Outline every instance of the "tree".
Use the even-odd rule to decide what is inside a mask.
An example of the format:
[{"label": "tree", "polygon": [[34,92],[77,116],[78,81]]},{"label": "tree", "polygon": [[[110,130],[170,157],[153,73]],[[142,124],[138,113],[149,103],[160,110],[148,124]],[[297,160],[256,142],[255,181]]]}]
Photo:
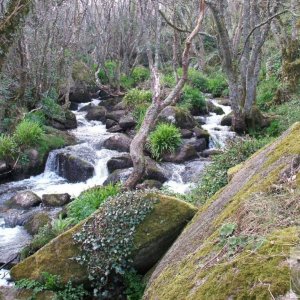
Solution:
[{"label": "tree", "polygon": [[20,26],[24,17],[29,13],[32,0],[9,0],[6,5],[2,6],[2,10],[0,18],[0,71],[1,71],[5,61],[8,52],[10,48],[15,40],[16,33]]},{"label": "tree", "polygon": [[[140,129],[134,138],[130,146],[130,153],[133,163],[134,169],[124,186],[128,189],[133,189],[142,177],[145,171],[145,164],[144,147],[147,138],[159,114],[163,109],[171,104],[173,104],[178,100],[178,96],[184,85],[187,79],[188,73],[190,54],[193,39],[195,38],[200,31],[205,12],[205,5],[204,0],[200,0],[198,4],[199,6],[199,12],[196,24],[192,32],[187,36],[182,56],[182,66],[183,72],[182,76],[178,81],[176,85],[168,95],[166,98],[162,98],[159,68],[159,55],[160,45],[161,19],[159,13],[159,8],[158,1],[153,1],[153,5],[151,7],[149,2],[144,3],[144,5],[140,7],[141,14],[141,18],[143,21],[143,29],[145,33],[148,60],[151,73],[152,91],[153,93],[152,102],[146,113],[144,120]],[[156,22],[155,39],[155,52],[153,56],[150,38],[149,10],[150,6]]]},{"label": "tree", "polygon": [[[262,48],[267,38],[272,20],[284,12],[278,12],[279,8],[278,1],[249,0],[237,1],[217,0],[205,0],[214,18],[217,34],[219,55],[221,57],[223,69],[227,76],[229,87],[229,94],[234,115],[233,120],[233,126],[234,130],[240,133],[244,133],[248,127],[255,126],[260,126],[263,121],[263,117],[255,107],[256,96],[256,92],[261,64],[261,60]],[[235,16],[232,12],[236,12]]]}]

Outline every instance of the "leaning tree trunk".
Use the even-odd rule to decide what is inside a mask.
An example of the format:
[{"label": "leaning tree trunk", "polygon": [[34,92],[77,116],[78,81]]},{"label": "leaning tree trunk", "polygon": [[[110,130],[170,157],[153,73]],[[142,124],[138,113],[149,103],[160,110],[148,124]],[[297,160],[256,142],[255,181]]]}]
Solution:
[{"label": "leaning tree trunk", "polygon": [[6,57],[10,48],[15,40],[15,35],[21,24],[24,16],[25,16],[29,13],[32,0],[10,0],[6,5],[7,9],[4,15],[0,20],[0,71],[2,70]]},{"label": "leaning tree trunk", "polygon": [[[185,46],[182,56],[182,61],[183,75],[169,94],[164,100],[161,99],[160,80],[158,69],[158,54],[159,44],[157,40],[156,43],[155,64],[153,64],[152,58],[152,54],[153,53],[148,53],[148,57],[152,76],[153,96],[151,105],[148,109],[142,125],[139,131],[134,138],[130,146],[130,153],[133,163],[134,169],[130,176],[124,185],[124,189],[133,189],[142,178],[144,174],[146,165],[145,163],[144,148],[148,135],[153,127],[160,112],[169,105],[179,98],[178,96],[184,86],[188,76],[188,72],[190,53],[192,42],[196,35],[199,33],[205,12],[205,0],[199,1],[200,7],[200,11],[196,26],[186,39]],[[150,52],[150,48],[147,50]],[[158,28],[160,30],[159,25]]]}]

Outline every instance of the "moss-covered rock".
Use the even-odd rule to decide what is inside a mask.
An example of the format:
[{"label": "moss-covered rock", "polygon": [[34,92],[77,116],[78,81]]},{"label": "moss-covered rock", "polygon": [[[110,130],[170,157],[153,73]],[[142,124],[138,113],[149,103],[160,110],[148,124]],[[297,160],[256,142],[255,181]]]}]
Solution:
[{"label": "moss-covered rock", "polygon": [[24,226],[27,231],[32,235],[34,235],[38,233],[39,229],[40,228],[50,223],[51,221],[51,219],[47,213],[41,212],[40,213],[34,214],[28,221]]},{"label": "moss-covered rock", "polygon": [[[300,123],[296,123],[275,142],[259,151],[241,166],[232,171],[231,180],[228,185],[218,192],[206,205],[202,207],[192,221],[157,265],[149,281],[145,294],[143,299],[261,299],[278,298],[287,294],[290,290],[291,271],[289,262],[292,249],[299,243],[299,209],[298,205],[300,192],[299,178],[300,154]],[[227,237],[221,235],[221,229],[226,225],[233,229]]]},{"label": "moss-covered rock", "polygon": [[[154,201],[154,208],[142,223],[137,228],[134,241],[134,249],[133,254],[134,266],[141,271],[145,272],[153,266],[168,248],[181,231],[188,221],[194,216],[196,209],[191,205],[172,197],[152,194],[143,194],[150,201]],[[84,222],[80,223],[66,232],[56,238],[33,255],[12,268],[11,275],[14,280],[19,280],[23,278],[27,278],[36,279],[40,278],[42,272],[60,275],[64,283],[71,279],[77,283],[82,283],[87,282],[88,278],[86,268],[80,265],[72,258],[77,257],[80,253],[79,246],[74,243],[73,235],[81,231],[83,224],[95,217],[97,213],[101,213],[101,207],[100,210]]]}]

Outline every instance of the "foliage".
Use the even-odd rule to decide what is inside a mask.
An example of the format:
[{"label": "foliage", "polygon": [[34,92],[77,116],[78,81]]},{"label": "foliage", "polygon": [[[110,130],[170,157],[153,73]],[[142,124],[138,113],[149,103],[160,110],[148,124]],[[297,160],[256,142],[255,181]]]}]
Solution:
[{"label": "foliage", "polygon": [[76,222],[78,222],[88,217],[95,211],[105,202],[108,197],[117,195],[121,188],[117,185],[109,185],[107,186],[93,188],[83,193],[76,199],[69,204],[67,209],[68,213],[68,216]]},{"label": "foliage", "polygon": [[138,105],[144,104],[151,103],[152,97],[152,92],[147,90],[131,89],[126,94],[124,98],[124,103],[130,108],[134,108]]},{"label": "foliage", "polygon": [[141,126],[144,120],[144,118],[146,114],[147,110],[149,106],[149,104],[142,104],[137,106],[136,106],[133,112],[133,116],[136,122],[137,122],[136,129],[139,129]]},{"label": "foliage", "polygon": [[142,299],[144,291],[146,286],[141,275],[137,274],[137,272],[133,270],[133,271],[126,272],[124,276],[124,281],[126,289],[125,293],[127,297],[127,300],[138,300]]},{"label": "foliage", "polygon": [[175,152],[181,143],[181,137],[180,130],[175,126],[173,124],[161,123],[156,128],[150,135],[149,138],[150,142],[149,143],[149,147],[152,154],[155,159],[161,159],[163,154],[171,153]]},{"label": "foliage", "polygon": [[143,66],[136,66],[132,71],[131,76],[133,79],[135,84],[142,82],[150,78],[150,73],[149,69]]},{"label": "foliage", "polygon": [[261,81],[259,85],[258,86],[257,93],[257,97],[256,102],[257,100],[257,105],[261,110],[265,110],[269,109],[272,105],[272,101],[274,97],[279,86],[279,83],[277,78],[273,76]]},{"label": "foliage", "polygon": [[227,176],[227,172],[230,168],[235,166],[246,160],[248,158],[254,153],[262,147],[270,142],[272,140],[269,137],[258,139],[247,137],[243,139],[233,140],[228,143],[223,154],[213,156],[212,161],[205,169],[203,173],[204,174],[196,187],[187,198],[190,198],[191,201],[198,204],[203,204],[220,189],[225,186],[228,182]]},{"label": "foliage", "polygon": [[66,146],[66,142],[64,138],[62,136],[50,134],[45,134],[47,135],[44,135],[39,144],[39,153],[41,157],[42,157],[50,151],[50,150],[62,148],[62,147]]},{"label": "foliage", "polygon": [[48,272],[43,272],[40,281],[28,279],[23,279],[16,282],[16,288],[23,289],[32,290],[33,293],[30,299],[34,300],[39,292],[46,291],[51,291],[55,292],[54,300],[81,300],[88,295],[87,291],[84,289],[83,285],[81,285],[74,287],[71,280],[66,285],[62,285],[60,276],[47,273]]},{"label": "foliage", "polygon": [[186,85],[183,90],[182,100],[180,104],[181,107],[191,110],[201,110],[205,108],[206,106],[206,102],[204,96],[200,90],[196,88],[191,87],[190,85]]},{"label": "foliage", "polygon": [[65,218],[64,220],[61,213],[58,218],[59,219],[54,219],[51,225],[52,225],[52,231],[56,237],[57,236],[59,235],[68,229],[75,221],[75,220],[71,218]]},{"label": "foliage", "polygon": [[38,123],[34,122],[24,119],[22,122],[17,125],[13,138],[18,145],[22,147],[27,146],[31,146],[38,145],[41,140],[42,140],[44,133],[43,129],[41,127]]},{"label": "foliage", "polygon": [[42,102],[42,107],[44,114],[51,118],[55,117],[58,118],[64,117],[64,112],[62,108],[57,102],[56,100],[53,100],[57,98],[53,98],[47,95],[47,96],[44,97],[41,102]]},{"label": "foliage", "polygon": [[208,79],[203,73],[196,70],[192,68],[189,68],[188,75],[188,79],[189,81],[193,87],[198,89],[203,92],[207,92],[208,90],[208,85],[209,81]]},{"label": "foliage", "polygon": [[26,115],[25,118],[27,120],[31,122],[37,123],[41,127],[46,124],[46,119],[45,115],[43,111],[34,111],[36,112],[31,112]]},{"label": "foliage", "polygon": [[162,84],[166,87],[171,88],[175,86],[176,84],[176,79],[174,75],[175,74],[169,73],[168,74],[164,74],[162,77]]},{"label": "foliage", "polygon": [[126,271],[130,270],[132,260],[131,256],[134,243],[134,234],[137,227],[153,209],[154,202],[143,196],[143,192],[137,191],[126,192],[115,197],[111,198],[102,205],[101,210],[94,218],[86,223],[81,231],[73,236],[75,241],[80,244],[82,252],[80,257],[75,258],[78,262],[87,266],[89,274],[89,278],[94,287],[94,295],[102,299],[112,299],[119,287],[123,285],[123,277]]},{"label": "foliage", "polygon": [[8,135],[0,134],[0,160],[4,160],[4,161],[8,160],[13,159],[16,157],[17,153],[17,145],[12,137]]},{"label": "foliage", "polygon": [[120,80],[120,84],[122,88],[128,90],[132,88],[135,84],[135,82],[133,78],[124,74],[122,74]]},{"label": "foliage", "polygon": [[226,78],[224,74],[220,72],[215,72],[217,73],[213,73],[208,79],[208,90],[206,90],[214,96],[212,97],[215,97],[226,96],[228,92],[228,84]]}]

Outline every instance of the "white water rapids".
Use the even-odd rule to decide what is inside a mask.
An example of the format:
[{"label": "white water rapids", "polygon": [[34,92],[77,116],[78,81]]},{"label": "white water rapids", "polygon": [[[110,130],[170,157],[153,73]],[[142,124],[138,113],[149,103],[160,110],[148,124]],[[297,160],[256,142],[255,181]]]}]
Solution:
[{"label": "white water rapids", "polygon": [[[44,194],[52,194],[67,193],[74,197],[78,196],[81,192],[96,185],[101,185],[107,178],[109,174],[106,164],[113,157],[120,156],[122,153],[101,148],[102,143],[113,134],[107,132],[105,125],[97,121],[87,121],[85,118],[86,112],[75,111],[78,123],[78,128],[70,131],[76,138],[79,144],[61,149],[52,151],[49,155],[44,173],[24,180],[4,184],[0,186],[0,208],[6,200],[10,199],[17,191],[30,190],[40,196]],[[176,193],[185,193],[190,190],[193,184],[191,183],[197,179],[207,163],[208,162],[200,158],[183,164],[163,163],[161,165],[168,175],[169,179],[163,186]],[[84,159],[93,164],[95,169],[94,176],[85,182],[75,183],[70,183],[65,179],[57,175],[56,156],[59,152],[70,153]],[[19,226],[12,228],[6,228],[3,217],[5,213],[0,211],[0,257],[11,253],[17,253],[31,239],[23,227]],[[205,123],[202,127],[208,131],[211,135],[210,144],[210,148],[223,147],[225,143],[226,139],[234,135],[228,127],[220,125],[223,115],[217,115],[212,113],[205,118]],[[6,271],[0,270],[0,286],[8,284],[7,279],[9,278]],[[230,107],[219,105],[217,101],[212,100],[215,105],[221,107],[226,114],[230,113]],[[94,99],[90,105],[98,105],[100,101]],[[88,104],[90,103],[79,104],[79,109]]]}]

